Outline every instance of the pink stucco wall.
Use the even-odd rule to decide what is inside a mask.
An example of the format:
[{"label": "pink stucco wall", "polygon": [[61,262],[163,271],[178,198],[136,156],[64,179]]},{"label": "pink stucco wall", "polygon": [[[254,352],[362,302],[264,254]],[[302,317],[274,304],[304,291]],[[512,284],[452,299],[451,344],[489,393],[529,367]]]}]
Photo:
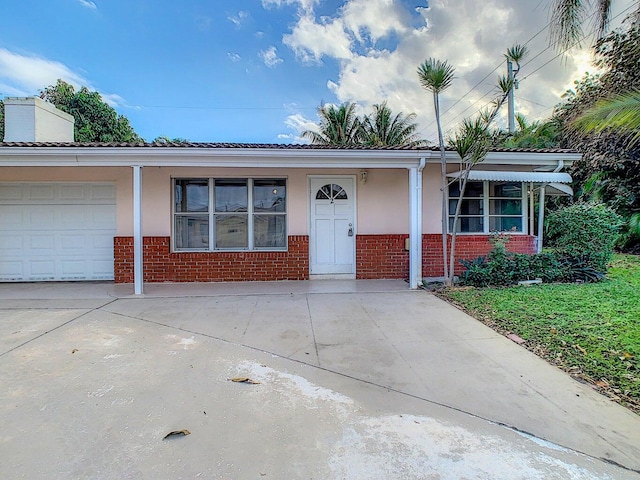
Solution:
[{"label": "pink stucco wall", "polygon": [[[353,175],[356,179],[357,233],[366,235],[379,234],[405,234],[409,232],[409,198],[408,187],[409,175],[407,169],[368,169],[366,184],[359,181],[360,169],[316,169],[216,168],[144,167],[142,171],[143,183],[143,236],[169,236],[171,232],[171,179],[177,177],[278,177],[287,178],[288,198],[288,235],[308,235],[309,199],[309,175]],[[41,168],[17,167],[3,168],[1,181],[32,182],[114,182],[117,186],[117,236],[131,236],[133,232],[132,205],[132,169],[128,167],[63,167]],[[441,215],[440,165],[428,164],[423,171],[423,234],[440,233]]]}]

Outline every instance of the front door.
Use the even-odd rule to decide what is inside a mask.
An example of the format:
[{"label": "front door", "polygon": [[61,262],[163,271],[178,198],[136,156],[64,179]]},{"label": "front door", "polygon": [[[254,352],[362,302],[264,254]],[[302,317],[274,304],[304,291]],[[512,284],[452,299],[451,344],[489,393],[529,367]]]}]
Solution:
[{"label": "front door", "polygon": [[342,177],[310,177],[310,184],[310,275],[328,275],[355,274],[355,182],[354,177]]}]

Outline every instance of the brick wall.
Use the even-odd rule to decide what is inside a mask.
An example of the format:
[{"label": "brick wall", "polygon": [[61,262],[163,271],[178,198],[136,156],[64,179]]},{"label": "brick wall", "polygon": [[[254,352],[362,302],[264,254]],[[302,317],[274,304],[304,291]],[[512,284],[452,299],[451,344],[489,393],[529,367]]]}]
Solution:
[{"label": "brick wall", "polygon": [[[288,252],[190,252],[170,253],[170,237],[145,237],[143,242],[144,254],[144,282],[204,282],[227,281],[290,280],[305,280],[309,278],[309,236],[288,236]],[[406,234],[385,234],[381,235],[356,235],[356,275],[358,279],[408,279],[409,255],[405,247]],[[115,283],[133,283],[133,237],[114,237]],[[425,234],[423,238],[423,277],[436,277],[444,274],[440,234]],[[456,259],[471,259],[489,253],[491,246],[486,235],[459,235],[456,241]],[[507,245],[508,250],[519,253],[535,253],[535,236],[513,235]],[[456,261],[455,273],[461,273],[464,267]]]},{"label": "brick wall", "polygon": [[[441,234],[428,234],[423,236],[423,277],[437,277],[443,275],[442,238]],[[472,259],[489,254],[491,247],[487,235],[458,235],[456,238],[456,259]],[[507,244],[507,249],[512,252],[517,253],[526,253],[530,254],[535,253],[536,249],[534,236],[524,235],[512,235]],[[455,271],[456,275],[462,273],[464,267],[456,260]],[[449,236],[448,244],[450,248],[451,237]]]},{"label": "brick wall", "polygon": [[[201,282],[234,281],[289,280],[306,280],[309,275],[309,236],[288,236],[288,251],[278,252],[189,252],[171,253],[170,248],[170,237],[145,237],[143,240],[144,282]],[[114,237],[114,275],[116,283],[133,283],[133,237]]]},{"label": "brick wall", "polygon": [[359,279],[399,279],[408,278],[409,260],[409,254],[405,247],[405,240],[409,236],[405,234],[388,234],[384,235],[356,235],[356,277]]}]

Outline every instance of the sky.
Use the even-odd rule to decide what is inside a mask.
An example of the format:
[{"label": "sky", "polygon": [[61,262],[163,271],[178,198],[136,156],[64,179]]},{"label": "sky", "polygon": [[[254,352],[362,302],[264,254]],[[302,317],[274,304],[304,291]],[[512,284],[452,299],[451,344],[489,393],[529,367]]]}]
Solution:
[{"label": "sky", "polygon": [[[596,72],[590,64],[589,39],[562,56],[548,46],[549,0],[184,0],[2,0],[12,5],[3,9],[0,36],[0,97],[38,95],[40,91],[60,78],[75,86],[99,91],[104,100],[129,119],[135,131],[149,142],[159,136],[202,142],[275,143],[304,143],[299,134],[315,125],[319,105],[357,102],[359,113],[370,113],[372,105],[387,101],[394,113],[415,113],[421,137],[437,142],[437,134],[432,95],[419,84],[417,69],[428,58],[445,60],[457,69],[453,85],[440,95],[444,131],[452,132],[463,118],[473,116],[495,96],[498,75],[507,74],[503,53],[516,43],[526,44],[530,52],[521,65],[515,108],[530,121],[548,118],[564,92],[587,71]],[[612,27],[619,24],[636,0],[615,0]]]}]

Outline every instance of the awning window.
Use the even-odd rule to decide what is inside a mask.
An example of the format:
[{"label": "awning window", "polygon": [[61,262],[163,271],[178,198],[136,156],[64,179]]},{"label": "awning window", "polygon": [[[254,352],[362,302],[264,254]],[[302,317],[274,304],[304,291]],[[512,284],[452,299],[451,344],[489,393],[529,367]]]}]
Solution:
[{"label": "awning window", "polygon": [[[547,188],[547,194],[556,195],[573,195],[573,190],[568,184],[572,183],[572,178],[568,173],[562,172],[531,172],[509,171],[496,171],[470,170],[468,178],[469,181],[495,181],[518,182],[533,183],[539,185],[545,185]],[[448,178],[458,178],[462,176],[462,172],[458,171],[447,174]]]}]

